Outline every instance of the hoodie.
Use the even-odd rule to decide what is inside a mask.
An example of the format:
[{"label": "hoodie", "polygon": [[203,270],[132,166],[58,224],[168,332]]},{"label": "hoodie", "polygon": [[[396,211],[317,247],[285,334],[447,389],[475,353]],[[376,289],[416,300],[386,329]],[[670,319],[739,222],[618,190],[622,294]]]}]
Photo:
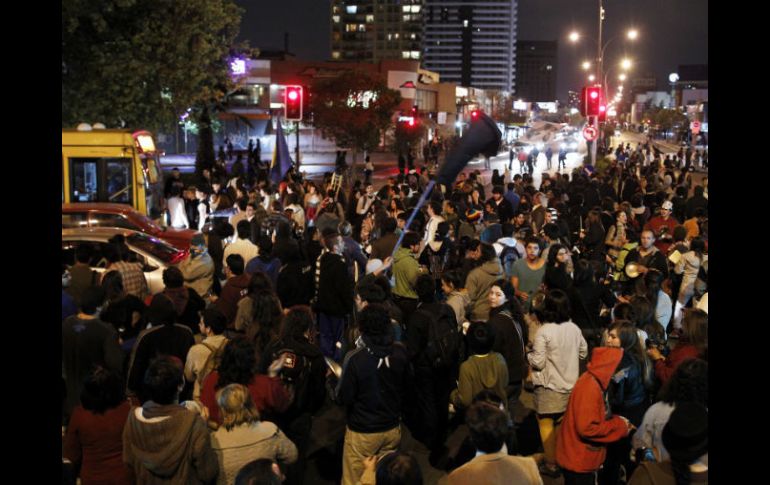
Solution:
[{"label": "hoodie", "polygon": [[237,312],[238,301],[248,294],[248,288],[251,277],[249,274],[244,272],[243,274],[231,277],[227,281],[222,289],[219,299],[215,303],[215,307],[223,313],[226,317],[229,326],[234,323]]},{"label": "hoodie", "polygon": [[123,434],[123,462],[133,471],[137,483],[150,484],[195,484],[211,482],[218,475],[218,466],[217,457],[211,447],[210,437],[206,424],[198,414],[189,410],[178,404],[160,405],[148,400],[143,407],[134,408],[130,413]]},{"label": "hoodie", "polygon": [[414,289],[414,285],[419,275],[420,269],[416,256],[409,248],[401,247],[396,252],[393,263],[393,274],[396,283],[392,293],[397,296],[405,298],[417,299],[417,295]]},{"label": "hoodie", "polygon": [[480,355],[473,355],[461,364],[458,382],[458,388],[453,391],[449,401],[458,407],[467,408],[472,404],[473,397],[483,390],[490,389],[496,393],[507,408],[507,400],[506,387],[509,381],[507,365],[502,355],[496,352]]},{"label": "hoodie", "polygon": [[501,264],[499,258],[495,258],[472,270],[468,275],[465,286],[471,302],[471,321],[488,321],[490,308],[487,297],[489,290],[496,280],[504,278],[504,272]]},{"label": "hoodie", "polygon": [[625,421],[618,416],[612,416],[607,398],[607,391],[610,381],[622,359],[623,350],[618,348],[598,347],[593,350],[592,358],[587,367],[587,371],[581,375],[572,391],[562,424],[558,433],[556,449],[556,460],[561,467],[576,473],[588,473],[599,469],[606,457],[606,445],[619,440],[628,435],[629,431]]},{"label": "hoodie", "polygon": [[345,406],[347,427],[354,432],[363,433],[378,433],[387,431],[399,426],[406,386],[408,359],[406,348],[401,343],[393,343],[391,338],[376,339],[363,335],[363,345],[347,353],[344,359],[342,374],[335,391],[336,400]]}]

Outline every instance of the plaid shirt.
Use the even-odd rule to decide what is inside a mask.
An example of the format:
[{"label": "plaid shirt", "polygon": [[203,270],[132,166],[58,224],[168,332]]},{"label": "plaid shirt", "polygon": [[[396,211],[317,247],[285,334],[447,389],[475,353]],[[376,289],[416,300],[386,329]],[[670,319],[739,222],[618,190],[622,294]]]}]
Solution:
[{"label": "plaid shirt", "polygon": [[116,263],[111,264],[108,270],[116,270],[121,274],[125,291],[130,294],[134,295],[143,300],[149,293],[147,283],[140,263],[133,263],[121,261]]}]

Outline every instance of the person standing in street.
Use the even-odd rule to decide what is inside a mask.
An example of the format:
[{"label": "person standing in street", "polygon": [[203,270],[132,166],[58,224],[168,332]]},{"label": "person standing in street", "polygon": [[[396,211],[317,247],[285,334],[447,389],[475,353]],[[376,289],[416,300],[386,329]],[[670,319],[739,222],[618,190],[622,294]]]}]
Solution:
[{"label": "person standing in street", "polygon": [[369,457],[383,455],[398,449],[401,439],[400,421],[406,386],[408,359],[406,348],[401,344],[394,342],[390,317],[386,309],[380,304],[369,304],[360,312],[358,322],[361,333],[359,344],[345,356],[339,381],[334,392],[335,400],[345,406],[346,422],[342,466],[342,485],[353,485],[358,482],[364,470],[364,460]]},{"label": "person standing in street", "polygon": [[545,153],[545,154],[547,165],[547,170],[551,170],[552,166],[552,163],[553,151],[550,145],[546,148]]},{"label": "person standing in street", "polygon": [[343,356],[342,345],[343,335],[354,306],[353,283],[348,273],[347,265],[343,256],[345,245],[342,238],[335,228],[327,228],[322,232],[322,237],[324,249],[315,264],[316,284],[316,292],[314,308],[317,312],[318,325],[320,336],[319,346],[324,356],[331,358],[339,362]]}]

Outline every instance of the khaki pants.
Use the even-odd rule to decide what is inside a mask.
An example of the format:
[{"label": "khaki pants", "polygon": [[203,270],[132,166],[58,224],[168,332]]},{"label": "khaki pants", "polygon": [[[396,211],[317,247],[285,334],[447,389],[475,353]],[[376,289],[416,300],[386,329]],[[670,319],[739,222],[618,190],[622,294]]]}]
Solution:
[{"label": "khaki pants", "polygon": [[377,433],[359,433],[346,428],[343,455],[343,468],[342,485],[354,485],[359,481],[363,471],[363,461],[366,457],[383,455],[392,451],[396,451],[400,443],[401,436],[400,425],[390,430]]}]

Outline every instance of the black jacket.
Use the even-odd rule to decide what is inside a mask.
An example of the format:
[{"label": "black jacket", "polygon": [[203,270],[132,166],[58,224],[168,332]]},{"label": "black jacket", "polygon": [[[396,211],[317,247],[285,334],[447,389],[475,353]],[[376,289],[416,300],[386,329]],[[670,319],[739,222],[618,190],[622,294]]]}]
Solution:
[{"label": "black jacket", "polygon": [[513,317],[509,317],[502,313],[506,306],[506,304],[490,310],[490,317],[486,324],[495,329],[495,339],[492,351],[500,353],[504,357],[508,369],[509,379],[509,383],[519,383],[527,374],[528,364],[526,358],[525,346],[528,338],[527,333],[527,325],[523,322],[518,322],[518,328],[514,323]]},{"label": "black jacket", "polygon": [[293,262],[284,266],[279,270],[276,288],[276,292],[284,309],[296,305],[308,305],[313,297],[314,281],[315,270],[312,264],[302,262]]},{"label": "black jacket", "polygon": [[369,337],[363,336],[365,346],[348,352],[344,358],[342,375],[335,391],[336,400],[346,407],[346,425],[353,431],[360,433],[370,433],[383,432],[399,426],[407,380],[408,357],[406,349],[402,344],[384,342],[378,345],[370,341]]},{"label": "black jacket", "polygon": [[433,321],[426,314],[437,316],[443,313],[447,316],[453,325],[457,326],[456,317],[452,308],[445,303],[439,302],[432,302],[430,303],[419,303],[417,311],[408,316],[408,321],[406,327],[406,344],[409,357],[415,366],[426,368],[431,368],[431,365],[425,357],[424,352],[428,344],[429,338],[429,326]]},{"label": "black jacket", "polygon": [[708,208],[708,201],[705,197],[701,196],[694,195],[686,201],[685,220],[694,217],[695,211],[698,207],[703,207],[706,211]]},{"label": "black jacket", "polygon": [[347,272],[347,265],[341,256],[333,253],[325,253],[320,258],[320,278],[317,289],[317,297],[316,310],[338,318],[352,313],[354,301],[353,284]]},{"label": "black jacket", "polygon": [[133,349],[127,374],[127,388],[139,394],[141,400],[148,396],[143,396],[143,381],[145,372],[154,358],[161,355],[174,356],[185,362],[189,349],[196,343],[193,334],[189,327],[179,324],[154,326],[145,330],[139,335]]},{"label": "black jacket", "polygon": [[573,285],[568,292],[571,306],[571,318],[574,323],[582,329],[597,329],[601,327],[599,316],[602,302],[609,307],[613,307],[616,302],[616,298],[612,293],[607,286],[592,282],[592,283],[580,285]]},{"label": "black jacket", "polygon": [[[665,280],[669,275],[667,258],[662,252],[656,251],[651,257],[646,266],[660,270]],[[639,263],[642,259],[639,252],[639,248],[638,247],[631,250],[626,257],[625,262],[626,265],[632,262]]]}]

